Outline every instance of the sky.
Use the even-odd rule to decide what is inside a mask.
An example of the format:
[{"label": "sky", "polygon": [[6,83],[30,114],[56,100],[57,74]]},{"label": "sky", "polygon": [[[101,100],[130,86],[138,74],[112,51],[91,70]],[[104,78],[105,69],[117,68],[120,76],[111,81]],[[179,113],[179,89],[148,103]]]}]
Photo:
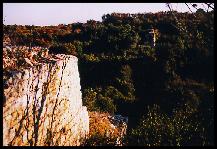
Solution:
[{"label": "sky", "polygon": [[[92,19],[97,21],[101,21],[103,14],[114,13],[112,12],[123,13],[142,13],[164,11],[168,11],[169,9],[165,3],[3,3],[3,24],[8,25],[30,25],[43,26],[63,24],[69,24],[79,22],[84,23],[88,20]],[[173,3],[172,8],[180,12],[185,12],[189,11],[188,7],[182,3]],[[196,3],[202,8],[204,7],[200,4]],[[193,8],[190,10],[194,11],[197,10]]]}]

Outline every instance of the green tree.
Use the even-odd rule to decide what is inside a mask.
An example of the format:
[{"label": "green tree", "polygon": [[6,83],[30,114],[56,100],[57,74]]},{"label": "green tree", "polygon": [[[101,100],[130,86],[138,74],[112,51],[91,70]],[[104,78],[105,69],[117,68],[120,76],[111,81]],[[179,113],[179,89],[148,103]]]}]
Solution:
[{"label": "green tree", "polygon": [[121,100],[127,101],[128,102],[132,102],[136,100],[135,94],[135,90],[132,78],[132,70],[130,66],[131,65],[125,65],[121,66],[120,74],[118,75],[121,76],[116,78],[117,90],[124,96],[121,96]]}]

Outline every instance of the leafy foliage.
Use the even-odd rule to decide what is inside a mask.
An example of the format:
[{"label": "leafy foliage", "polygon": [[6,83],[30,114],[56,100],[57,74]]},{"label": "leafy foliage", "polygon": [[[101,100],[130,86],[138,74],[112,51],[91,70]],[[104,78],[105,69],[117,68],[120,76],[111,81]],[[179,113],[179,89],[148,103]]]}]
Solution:
[{"label": "leafy foliage", "polygon": [[[130,139],[138,145],[213,145],[214,111],[214,87],[213,83],[214,77],[214,11],[206,12],[199,9],[194,13],[165,12],[136,14],[124,14],[118,13],[106,14],[102,16],[102,22],[90,20],[85,23],[78,23],[46,27],[32,26],[3,25],[4,36],[10,37],[12,44],[21,45],[29,44],[50,47],[50,52],[70,54],[76,55],[79,59],[79,65],[83,97],[84,102],[90,111],[103,111],[113,113],[117,112],[129,116],[129,129],[133,128],[132,134]],[[154,29],[156,32],[156,46],[152,46],[153,38],[149,33],[149,29]],[[179,21],[177,23],[174,14]],[[181,27],[183,31],[178,30]]]},{"label": "leafy foliage", "polygon": [[96,111],[107,112],[114,113],[116,111],[116,107],[113,102],[114,102],[112,98],[109,97],[107,92],[109,92],[109,90],[103,91],[102,88],[98,88],[94,90],[91,88],[89,89],[85,89],[84,94],[85,94],[84,99],[84,105],[86,105],[88,109],[88,110],[92,111]]},{"label": "leafy foliage", "polygon": [[205,134],[204,135],[204,130],[201,126],[201,125],[196,122],[192,119],[192,115],[195,111],[195,109],[193,109],[187,105],[180,109],[175,111],[172,117],[167,116],[166,114],[161,112],[160,107],[156,105],[155,105],[151,108],[149,107],[148,111],[147,116],[142,119],[139,125],[136,129],[133,129],[129,138],[133,140],[129,142],[134,145],[155,146],[174,146],[197,145],[204,145],[204,142],[203,142]]}]

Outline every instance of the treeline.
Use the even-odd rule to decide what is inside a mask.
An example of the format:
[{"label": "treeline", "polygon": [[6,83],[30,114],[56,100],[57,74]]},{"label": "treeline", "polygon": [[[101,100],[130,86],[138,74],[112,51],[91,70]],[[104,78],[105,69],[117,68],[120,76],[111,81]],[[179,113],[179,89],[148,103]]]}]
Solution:
[{"label": "treeline", "polygon": [[[83,97],[84,102],[90,111],[102,111],[129,116],[129,124],[128,135],[125,140],[127,145],[214,145],[214,84],[213,86],[214,75],[214,11],[206,12],[201,9],[194,13],[163,12],[139,14],[123,14],[113,13],[102,16],[102,22],[91,20],[86,23],[78,23],[65,25],[41,27],[37,26],[3,26],[4,36],[9,36],[12,44],[21,45],[33,45],[49,47],[50,52],[70,54],[76,55],[79,59],[79,67]],[[152,38],[147,30],[155,28],[156,34],[156,47],[151,44]]]}]

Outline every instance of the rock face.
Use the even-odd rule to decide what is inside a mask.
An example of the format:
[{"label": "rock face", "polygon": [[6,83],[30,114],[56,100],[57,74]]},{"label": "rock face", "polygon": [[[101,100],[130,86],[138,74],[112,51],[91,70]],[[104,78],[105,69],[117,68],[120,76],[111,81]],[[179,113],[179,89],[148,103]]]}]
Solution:
[{"label": "rock face", "polygon": [[118,127],[120,132],[118,137],[116,141],[116,144],[114,145],[118,146],[122,146],[123,144],[122,145],[122,140],[126,134],[127,132],[128,117],[124,117],[121,115],[113,115],[115,116],[110,116],[108,117],[111,122],[113,125],[113,126]]},{"label": "rock face", "polygon": [[20,72],[10,72],[10,74],[4,82],[4,95],[3,118],[3,146],[12,145],[18,146],[21,145],[35,145],[40,146],[45,145],[49,145],[53,146],[58,145],[64,146],[79,145],[89,132],[89,118],[87,108],[82,105],[82,98],[79,74],[77,61],[79,60],[75,56],[59,55],[59,59],[51,61],[53,62],[42,63],[36,66],[25,69]]}]

